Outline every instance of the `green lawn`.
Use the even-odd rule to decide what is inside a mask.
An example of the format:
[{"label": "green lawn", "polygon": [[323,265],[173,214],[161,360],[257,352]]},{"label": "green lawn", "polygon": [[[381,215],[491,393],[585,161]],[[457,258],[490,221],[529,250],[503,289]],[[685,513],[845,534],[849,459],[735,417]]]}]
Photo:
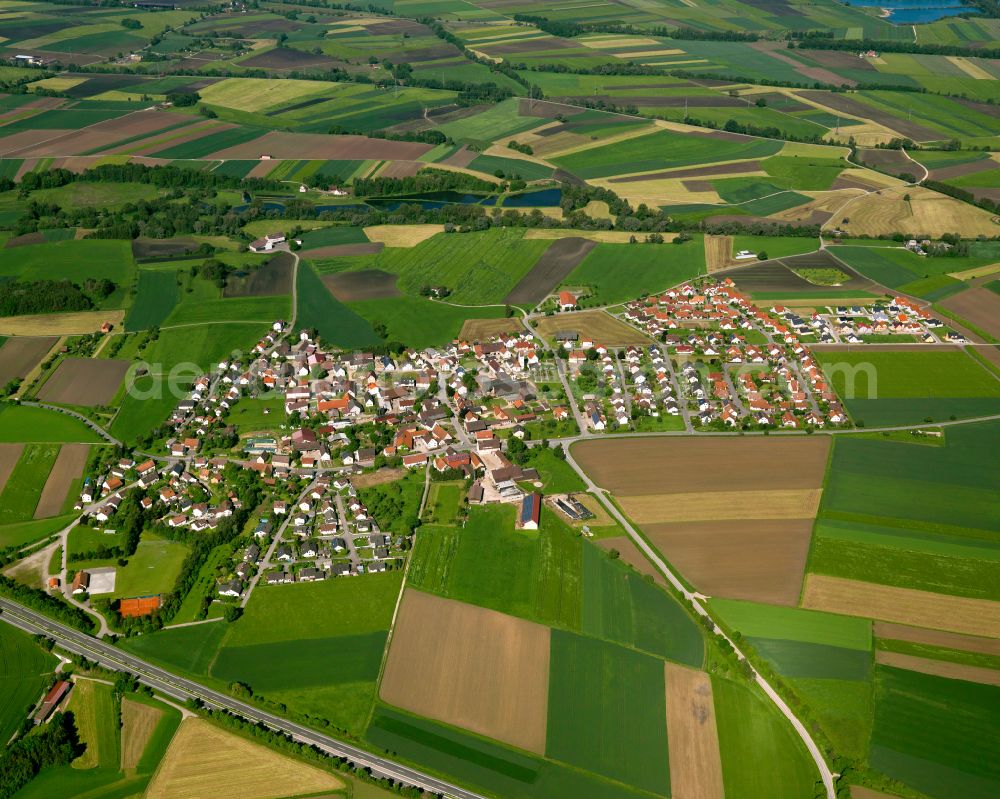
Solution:
[{"label": "green lawn", "polygon": [[52,444],[30,444],[25,446],[19,459],[6,483],[0,496],[0,524],[10,524],[16,522],[22,522],[32,519],[47,478],[58,455],[60,446]]},{"label": "green lawn", "polygon": [[432,483],[425,512],[425,523],[435,525],[454,525],[465,493],[465,484],[462,482]]},{"label": "green lawn", "polygon": [[263,431],[275,431],[279,425],[285,424],[287,418],[284,411],[284,398],[281,396],[243,397],[232,409],[226,417],[226,423],[236,425],[241,435],[252,432]]},{"label": "green lawn", "polygon": [[682,244],[647,245],[598,244],[563,282],[568,286],[589,288],[587,303],[612,304],[634,299],[644,294],[657,292],[694,277],[705,273],[704,242],[700,235]]},{"label": "green lawn", "polygon": [[21,547],[35,542],[47,537],[60,530],[67,525],[75,518],[77,514],[70,514],[56,517],[0,525],[0,549],[16,546]]},{"label": "green lawn", "polygon": [[419,531],[407,582],[416,588],[536,621],[576,630],[580,628],[581,542],[564,525],[543,509],[541,529],[537,532],[514,530],[515,508],[507,506],[472,507],[464,528],[424,526]]},{"label": "green lawn", "polygon": [[[126,598],[169,593],[174,587],[183,562],[189,551],[189,547],[183,543],[163,538],[153,533],[144,532],[141,536],[136,552],[127,559],[128,563],[123,567],[117,567],[115,589],[111,596],[115,598]],[[76,570],[101,566],[115,565],[115,561],[81,561],[73,564]]]}]

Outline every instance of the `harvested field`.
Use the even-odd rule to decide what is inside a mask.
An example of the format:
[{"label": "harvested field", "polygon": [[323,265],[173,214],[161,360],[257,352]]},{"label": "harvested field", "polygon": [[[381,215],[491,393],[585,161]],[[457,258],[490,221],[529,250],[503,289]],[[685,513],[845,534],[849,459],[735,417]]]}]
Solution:
[{"label": "harvested field", "polygon": [[345,786],[342,782],[323,770],[300,762],[221,729],[202,719],[188,717],[181,724],[145,793],[145,799],[202,799],[206,796],[229,796],[238,783],[240,799],[273,799],[339,790]]},{"label": "harvested field", "polygon": [[403,467],[396,468],[384,467],[372,472],[368,473],[352,478],[352,484],[357,488],[367,488],[392,482],[402,479],[409,471]]},{"label": "harvested field", "polygon": [[707,270],[709,274],[738,264],[733,259],[733,236],[727,236],[705,235],[705,253]]},{"label": "harvested field", "polygon": [[214,120],[206,120],[201,122],[197,122],[185,128],[181,131],[171,131],[161,136],[150,137],[141,142],[128,145],[127,149],[130,154],[137,157],[145,157],[164,150],[199,140],[213,134],[236,129],[237,125],[226,123],[220,123]]},{"label": "harvested field", "polygon": [[23,451],[24,444],[18,443],[4,443],[0,445],[0,492],[2,492],[9,478]]},{"label": "harvested field", "polygon": [[67,498],[70,486],[84,473],[91,446],[87,444],[64,444],[61,448],[44,486],[34,513],[34,518],[39,519],[59,515]]},{"label": "harvested field", "polygon": [[538,754],[544,754],[546,741],[550,643],[549,628],[497,612],[409,589],[405,592],[395,625],[379,694],[384,701],[419,714],[456,725]]},{"label": "harvested field", "polygon": [[498,335],[523,332],[524,328],[518,318],[497,318],[495,319],[468,319],[464,322],[458,337],[461,340],[473,342],[484,342]]},{"label": "harvested field", "polygon": [[531,269],[506,296],[505,302],[513,304],[535,305],[545,298],[552,290],[562,282],[596,245],[596,242],[574,237],[559,239],[547,249]]},{"label": "harvested field", "polygon": [[91,152],[105,150],[117,142],[137,136],[148,135],[177,123],[179,117],[167,112],[146,111],[132,113],[125,116],[97,123],[78,130],[67,131],[58,136],[41,135],[33,146],[22,147],[18,152],[20,156],[31,155],[36,157],[81,155]]},{"label": "harvested field", "polygon": [[721,163],[698,167],[694,167],[632,175],[623,177],[609,178],[607,182],[613,184],[638,182],[663,179],[672,179],[729,176],[750,173],[759,173],[764,174],[760,160],[751,160],[731,163]]},{"label": "harvested field", "polygon": [[428,165],[419,161],[394,161],[388,163],[376,173],[378,177],[391,178],[398,178],[413,177],[423,168]]},{"label": "harvested field", "polygon": [[432,148],[429,144],[366,138],[358,135],[338,135],[312,134],[272,131],[255,140],[221,150],[206,157],[216,159],[258,159],[263,154],[270,155],[272,159],[303,160],[415,160]]},{"label": "harvested field", "polygon": [[886,651],[876,650],[876,663],[937,676],[989,685],[1000,686],[1000,670],[974,666]]},{"label": "harvested field", "polygon": [[371,242],[377,242],[387,247],[409,248],[415,246],[437,234],[444,232],[444,226],[439,224],[415,224],[413,225],[381,225],[364,228],[364,233]]},{"label": "harvested field", "polygon": [[580,335],[593,338],[595,342],[609,345],[648,344],[650,339],[640,331],[601,310],[590,310],[578,312],[561,313],[539,319],[535,329],[542,337],[550,339],[557,333],[571,331]]},{"label": "harvested field", "polygon": [[291,48],[281,47],[251,57],[242,62],[243,66],[260,69],[286,70],[313,67],[328,69],[336,65],[337,61],[333,57],[322,55],[317,55]]},{"label": "harvested field", "polygon": [[[11,158],[20,153],[25,152],[41,142],[62,137],[67,134],[72,134],[76,132],[59,128],[50,130],[26,130],[17,132],[0,139],[0,156]],[[25,170],[30,171],[34,165],[25,160],[14,179],[19,179]]]},{"label": "harvested field", "polygon": [[813,522],[811,518],[798,519],[738,521],[708,521],[643,525],[643,529],[654,546],[700,591],[710,596],[748,600],[790,606],[797,605],[809,549]]},{"label": "harvested field", "polygon": [[159,260],[191,252],[197,249],[200,244],[193,239],[185,238],[157,239],[138,238],[133,240],[131,245],[134,258],[141,259]]},{"label": "harvested field", "polygon": [[397,275],[375,269],[352,272],[346,272],[330,274],[322,276],[321,280],[333,295],[337,299],[343,302],[389,298],[401,296],[401,292],[396,288]]},{"label": "harvested field", "polygon": [[818,508],[822,490],[816,489],[761,489],[750,491],[714,491],[670,493],[670,504],[664,503],[662,493],[623,497],[619,501],[627,515],[640,525],[659,522],[690,522],[712,520],[802,519],[814,517]]},{"label": "harvested field", "polygon": [[877,621],[873,628],[873,634],[878,638],[910,642],[1000,656],[1000,639],[994,639],[960,634]]},{"label": "harvested field", "polygon": [[[918,186],[908,188],[888,189],[858,199],[845,210],[849,221],[845,224],[839,214],[833,221],[840,227],[855,236],[876,236],[899,232],[909,237],[924,237],[939,238],[946,233],[958,233],[965,238],[974,238],[980,235],[991,237],[1000,235],[1000,226],[988,211]],[[908,194],[910,201],[903,199]]]},{"label": "harvested field", "polygon": [[704,672],[665,662],[666,712],[668,736],[669,761],[673,764],[683,764],[682,768],[671,768],[671,796],[677,799],[723,799],[724,790],[711,680]]},{"label": "harvested field", "polygon": [[572,456],[597,484],[619,496],[703,492],[719,488],[747,491],[781,489],[807,489],[822,486],[830,442],[825,436],[793,439],[738,438],[715,440],[692,438],[670,438],[616,439],[585,441],[573,445]]},{"label": "harvested field", "polygon": [[57,337],[41,336],[39,337],[16,337],[6,340],[0,348],[0,385],[5,385],[14,378],[25,378],[52,348],[58,339]]},{"label": "harvested field", "polygon": [[39,399],[47,402],[92,407],[109,404],[116,394],[130,364],[128,360],[110,359],[66,358],[59,365],[54,373],[44,384],[38,394]]},{"label": "harvested field", "polygon": [[887,172],[898,177],[905,175],[912,177],[919,177],[923,175],[923,170],[920,165],[911,161],[903,151],[891,149],[860,149],[858,153],[858,160],[862,163],[877,169],[883,172]]},{"label": "harvested field", "polygon": [[[985,287],[976,287],[948,298],[940,303],[944,308],[996,338],[1000,338],[1000,296]],[[4,350],[0,350],[1,357]],[[9,341],[5,347],[10,345]]]},{"label": "harvested field", "polygon": [[806,579],[802,600],[803,607],[897,623],[977,636],[1000,638],[1000,603],[988,600],[959,597],[911,589],[894,587],[828,576],[809,574]]},{"label": "harvested field", "polygon": [[264,264],[244,275],[237,274],[230,277],[223,291],[223,297],[278,296],[291,294],[295,260],[291,254],[282,252],[273,257]]},{"label": "harvested field", "polygon": [[158,708],[124,697],[121,703],[122,728],[121,733],[121,769],[135,769],[138,765],[150,737],[163,714]]},{"label": "harvested field", "polygon": [[772,58],[792,68],[797,73],[810,81],[835,85],[847,84],[851,86],[856,85],[856,81],[846,78],[842,75],[821,67],[809,67],[777,50],[781,43],[766,41],[758,41],[749,46],[754,49],[765,53]]},{"label": "harvested field", "polygon": [[466,145],[462,145],[461,147],[439,163],[461,168],[466,168],[480,154],[474,151],[468,150]]},{"label": "harvested field", "polygon": [[[524,239],[530,239],[552,240],[565,238],[569,236],[576,238],[580,238],[600,243],[615,243],[626,244],[634,234],[624,231],[585,231],[558,229],[530,228],[525,231]],[[664,241],[671,242],[676,238],[677,233],[663,233]]]},{"label": "harvested field", "polygon": [[384,245],[378,242],[369,242],[365,243],[357,243],[333,245],[303,251],[302,256],[308,258],[326,258],[377,254],[383,249]]},{"label": "harvested field", "polygon": [[40,336],[84,334],[97,332],[105,321],[109,321],[117,327],[121,326],[125,315],[125,311],[81,311],[55,314],[44,314],[7,317],[0,317],[0,335],[34,337]]},{"label": "harvested field", "polygon": [[632,540],[626,536],[617,536],[615,537],[596,539],[594,543],[604,550],[617,549],[621,560],[636,569],[639,573],[651,576],[657,585],[666,586],[665,577],[653,566],[636,546]]}]

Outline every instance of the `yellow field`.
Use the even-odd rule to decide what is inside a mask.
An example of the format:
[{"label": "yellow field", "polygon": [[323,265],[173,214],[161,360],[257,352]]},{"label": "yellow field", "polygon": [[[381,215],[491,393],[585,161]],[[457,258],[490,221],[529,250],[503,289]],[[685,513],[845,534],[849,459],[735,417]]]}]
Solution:
[{"label": "yellow field", "polygon": [[382,242],[388,247],[410,248],[443,231],[445,226],[437,224],[415,224],[413,225],[381,225],[364,228],[364,232],[371,242]]},{"label": "yellow field", "polygon": [[618,49],[623,47],[642,46],[659,46],[660,42],[652,38],[636,36],[634,37],[623,37],[613,34],[608,34],[600,36],[583,37],[577,40],[580,44],[586,47],[594,49]]},{"label": "yellow field", "polygon": [[77,78],[73,77],[53,77],[31,83],[28,88],[32,90],[40,88],[56,91],[65,91],[78,85],[84,82],[88,78],[82,77]]},{"label": "yellow field", "polygon": [[803,607],[897,623],[986,637],[1000,637],[1000,603],[987,600],[964,598],[912,589],[900,588],[814,574],[809,574],[806,579],[802,602]]},{"label": "yellow field", "polygon": [[180,726],[146,791],[145,799],[197,799],[238,795],[242,799],[270,799],[339,790],[344,787],[344,783],[319,768],[304,764],[214,726],[203,719],[187,718]]},{"label": "yellow field", "polygon": [[592,337],[596,343],[609,345],[646,344],[651,340],[645,334],[603,311],[594,310],[559,314],[539,319],[536,330],[543,338],[550,338],[560,331],[575,331],[582,337]]},{"label": "yellow field", "polygon": [[976,278],[988,276],[1000,271],[1000,263],[988,265],[953,273],[947,273],[952,277],[961,280],[971,280]]},{"label": "yellow field", "polygon": [[669,494],[669,502],[663,494],[642,495],[620,497],[619,502],[626,514],[639,525],[662,522],[688,522],[718,520],[797,519],[814,517],[817,509],[823,489],[775,489],[750,491],[716,491]]},{"label": "yellow field", "polygon": [[[611,183],[611,178],[590,180],[591,184],[611,190],[634,205],[642,204],[653,205],[699,203],[720,205],[720,213],[726,212],[721,198],[715,190],[693,191],[684,185],[684,180],[694,180],[690,178],[662,178],[650,180]],[[744,177],[762,173],[740,173],[738,177]],[[712,177],[726,177],[721,175]]]},{"label": "yellow field", "polygon": [[133,700],[126,697],[122,700],[121,712],[122,716],[121,747],[121,769],[132,769],[136,768],[148,741],[152,733],[163,714],[159,709]]},{"label": "yellow field", "polygon": [[[786,142],[778,154],[784,156],[818,157],[827,158],[846,157],[850,152],[849,148],[844,147],[797,142]],[[774,91],[769,87],[760,87],[762,91]]]},{"label": "yellow field", "polygon": [[995,80],[994,76],[976,64],[966,58],[957,56],[946,56],[947,60],[960,69],[970,77],[979,80]]},{"label": "yellow field", "polygon": [[1000,671],[993,669],[937,660],[893,652],[878,650],[876,654],[876,662],[881,664],[926,674],[996,686],[1000,686]]},{"label": "yellow field", "polygon": [[671,795],[677,799],[724,799],[724,788],[711,682],[706,673],[667,662],[665,667],[666,707],[669,759],[672,764],[683,764],[683,768],[671,769]]},{"label": "yellow field", "polygon": [[286,79],[278,81],[260,78],[228,78],[199,90],[202,99],[206,104],[228,107],[250,112],[260,111],[280,104],[293,102],[301,98],[322,93],[336,87],[328,83],[304,80]]},{"label": "yellow field", "polygon": [[733,257],[733,236],[726,236],[706,235],[704,240],[707,271],[710,275],[713,271],[718,271],[734,264]]},{"label": "yellow field", "polygon": [[461,340],[473,342],[484,342],[498,335],[520,332],[525,329],[519,318],[511,318],[485,319],[468,319],[464,321],[458,337]]},{"label": "yellow field", "polygon": [[905,234],[938,238],[946,233],[956,232],[969,239],[980,235],[991,236],[1000,235],[1000,225],[993,221],[990,212],[921,187],[907,187],[887,190],[863,197],[850,204],[844,214],[850,218],[847,224],[835,217],[830,224],[836,224],[846,231],[858,236],[875,236],[900,232]]},{"label": "yellow field", "polygon": [[[538,228],[529,228],[525,231],[524,238],[529,239],[555,240],[569,237],[580,238],[603,243],[629,243],[630,237],[636,234],[623,231],[600,231]],[[672,242],[676,237],[677,233],[663,233],[664,242]]]},{"label": "yellow field", "polygon": [[116,329],[120,328],[124,319],[125,311],[87,311],[53,314],[30,315],[0,318],[0,335],[42,336],[47,335],[76,335],[97,332],[105,320],[112,322]]}]

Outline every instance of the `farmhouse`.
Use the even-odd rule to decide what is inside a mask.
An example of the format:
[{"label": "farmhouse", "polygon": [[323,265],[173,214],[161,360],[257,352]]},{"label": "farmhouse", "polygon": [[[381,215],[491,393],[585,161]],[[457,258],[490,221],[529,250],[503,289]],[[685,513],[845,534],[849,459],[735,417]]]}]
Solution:
[{"label": "farmhouse", "polygon": [[542,500],[541,494],[534,492],[525,495],[522,501],[517,527],[526,530],[538,530]]},{"label": "farmhouse", "polygon": [[277,244],[285,243],[286,239],[285,235],[281,233],[267,234],[262,238],[253,241],[249,246],[250,251],[257,253],[272,251]]},{"label": "farmhouse", "polygon": [[578,300],[574,294],[568,291],[562,291],[559,295],[558,302],[560,311],[570,311],[576,308]]},{"label": "farmhouse", "polygon": [[46,722],[56,709],[60,703],[70,691],[72,687],[72,683],[64,680],[59,680],[55,684],[44,697],[40,705],[33,718],[35,724],[40,724]]}]

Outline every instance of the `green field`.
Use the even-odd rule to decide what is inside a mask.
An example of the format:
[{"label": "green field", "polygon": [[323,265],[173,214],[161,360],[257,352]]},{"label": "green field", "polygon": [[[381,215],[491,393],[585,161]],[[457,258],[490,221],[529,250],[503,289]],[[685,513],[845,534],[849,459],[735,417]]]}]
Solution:
[{"label": "green field", "polygon": [[876,683],[876,707],[870,754],[872,766],[936,799],[987,799],[1000,793],[1000,716],[995,712],[1000,700],[1000,688],[884,667],[879,667]]},{"label": "green field", "polygon": [[747,637],[757,637],[811,643],[868,652],[872,646],[871,624],[868,620],[802,609],[781,607],[747,601],[712,598],[709,603],[712,610],[720,616],[727,626]]},{"label": "green field", "polygon": [[657,292],[706,272],[703,237],[698,236],[683,244],[643,245],[598,244],[563,282],[568,286],[588,288],[587,304],[613,304],[633,299],[647,293]]},{"label": "green field", "polygon": [[452,290],[447,301],[462,305],[481,305],[499,303],[531,268],[552,242],[547,240],[525,239],[523,230],[516,228],[494,228],[481,232],[438,234],[411,248],[386,248],[374,255],[331,259],[318,262],[318,269],[324,273],[344,270],[375,269],[399,275],[398,288],[406,294],[418,295],[424,285],[442,285]]},{"label": "green field", "polygon": [[703,643],[700,629],[683,608],[663,590],[618,560],[612,560],[603,550],[587,542],[583,548],[582,632],[698,668],[703,664]]},{"label": "green field", "polygon": [[70,514],[50,518],[0,525],[0,549],[11,547],[21,547],[38,541],[60,530],[71,522],[77,514]]},{"label": "green field", "polygon": [[[170,373],[176,368],[174,383],[186,388],[199,374],[218,363],[219,359],[231,357],[233,351],[248,352],[267,328],[259,323],[229,323],[216,325],[199,325],[160,331],[158,339],[143,352],[141,359],[149,364],[149,375],[131,381],[137,392],[127,393],[111,426],[111,431],[115,436],[127,441],[135,441],[163,422],[186,392],[175,394],[170,390]],[[3,417],[0,415],[0,436],[3,428]]]},{"label": "green field", "polygon": [[126,316],[125,327],[126,331],[135,331],[161,325],[171,313],[180,300],[178,278],[174,273],[164,270],[139,270],[137,294]]},{"label": "green field", "polygon": [[964,352],[919,351],[895,352],[835,352],[825,351],[816,355],[855,422],[861,421],[868,427],[920,423],[931,419],[942,420],[950,418],[985,416],[1000,412],[1000,381]]},{"label": "green field", "polygon": [[285,423],[284,400],[282,396],[242,397],[228,414],[226,420],[228,424],[235,424],[241,434],[259,431],[273,431],[280,425]]},{"label": "green field", "polygon": [[25,446],[20,457],[0,495],[0,524],[8,524],[27,521],[32,519],[46,480],[58,455],[60,447],[53,444],[30,444]]},{"label": "green field", "polygon": [[432,483],[425,512],[425,523],[432,525],[454,525],[465,493],[465,483],[456,482],[442,483]]},{"label": "green field", "polygon": [[378,343],[379,339],[366,319],[334,298],[308,263],[300,264],[297,277],[298,289],[298,307],[297,324],[301,329],[315,328],[323,340],[346,348],[364,347]]},{"label": "green field", "polygon": [[603,641],[553,629],[549,689],[549,717],[546,751],[548,757],[578,766],[661,795],[670,795],[670,769],[667,762],[667,738],[663,663],[658,659]]},{"label": "green field", "polygon": [[402,571],[353,579],[337,579],[286,586],[262,586],[255,591],[243,617],[231,626],[221,622],[163,631],[128,641],[128,648],[135,653],[195,675],[212,678],[225,684],[238,681],[250,684],[256,695],[286,705],[295,716],[327,721],[342,730],[361,733],[375,697],[375,687],[388,630],[401,584]]},{"label": "green field", "polygon": [[506,506],[473,507],[464,528],[425,526],[420,529],[408,576],[408,583],[416,588],[536,621],[575,630],[580,628],[581,551],[578,539],[549,512],[543,511],[541,529],[536,532],[514,530],[515,508]]},{"label": "green field", "polygon": [[116,284],[116,290],[99,304],[101,309],[116,309],[124,306],[135,268],[129,242],[112,240],[66,240],[8,249],[0,249],[0,277],[11,277],[21,280],[67,280],[80,284],[88,278],[107,278]]},{"label": "green field", "polygon": [[156,186],[146,183],[103,183],[79,181],[58,188],[37,190],[31,193],[31,199],[39,202],[54,203],[63,207],[82,207],[95,206],[103,208],[115,208],[125,204],[154,199],[161,193]]},{"label": "green field", "polygon": [[[337,319],[342,319],[346,313],[352,320],[346,323],[348,330],[338,325],[330,340],[342,346],[364,346],[364,343],[345,343],[344,335],[354,335],[359,321],[369,329],[373,326],[386,325],[386,340],[400,342],[407,346],[421,348],[440,346],[451,341],[457,337],[466,319],[488,319],[504,317],[505,311],[504,306],[472,307],[459,307],[419,297],[403,296],[391,298],[355,301],[343,305],[331,299],[341,310],[334,311]],[[302,294],[300,290],[300,321],[302,318]]]},{"label": "green field", "polygon": [[716,677],[712,682],[726,796],[749,797],[767,797],[771,799],[799,799],[813,794],[813,786],[818,774],[804,746],[778,711],[744,684]]},{"label": "green field", "polygon": [[659,132],[598,146],[552,159],[553,163],[585,179],[731,160],[758,158],[775,154],[782,146],[782,142],[764,139],[742,142],[667,131]]},{"label": "green field", "polygon": [[3,622],[0,626],[0,741],[6,743],[19,728],[33,706],[48,686],[51,672],[56,664],[56,659],[42,650],[30,636]]}]

